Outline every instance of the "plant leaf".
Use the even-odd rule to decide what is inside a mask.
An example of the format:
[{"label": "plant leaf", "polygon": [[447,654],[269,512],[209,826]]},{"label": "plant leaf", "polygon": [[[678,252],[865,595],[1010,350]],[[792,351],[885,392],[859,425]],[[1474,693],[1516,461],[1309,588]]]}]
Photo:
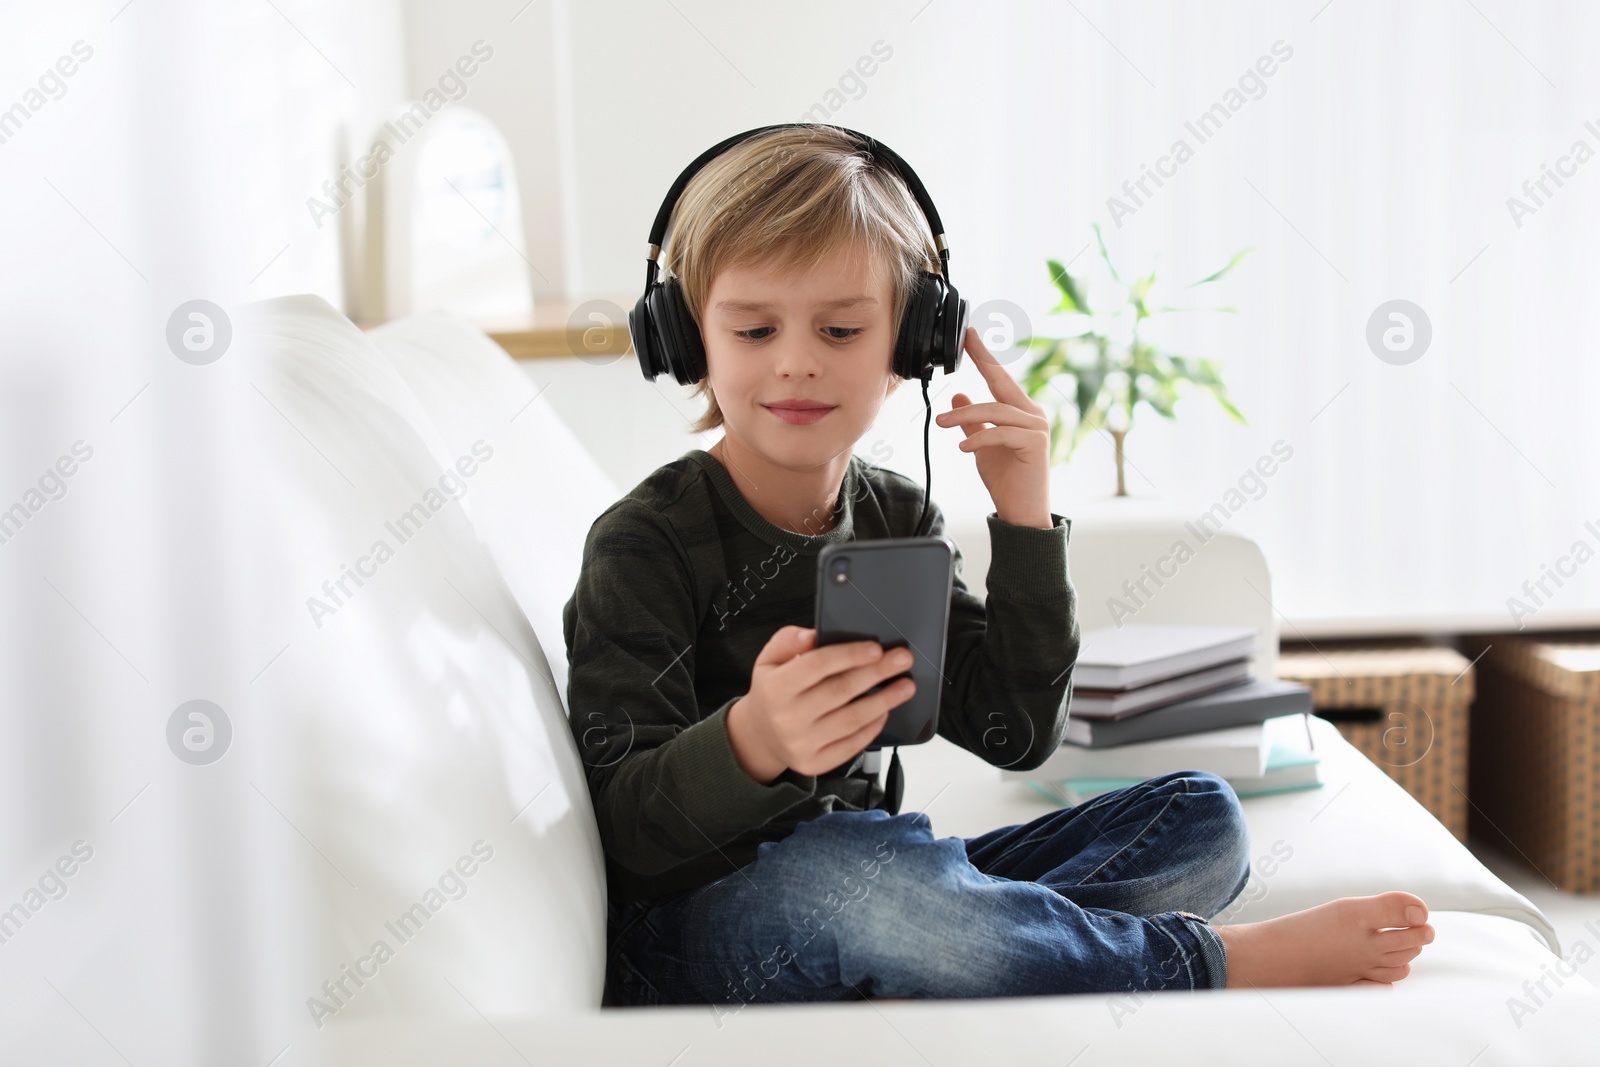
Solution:
[{"label": "plant leaf", "polygon": [[1101,230],[1097,220],[1092,225],[1101,257],[1106,264],[1113,280],[1121,286],[1122,280],[1112,261]]},{"label": "plant leaf", "polygon": [[[1077,371],[1076,405],[1081,419],[1096,406],[1104,390],[1105,380],[1111,369],[1103,343],[1100,348],[1099,357],[1094,365]],[[1104,406],[1109,409],[1109,399]]]},{"label": "plant leaf", "polygon": [[1063,408],[1059,406],[1054,410],[1050,430],[1049,465],[1054,466],[1067,461],[1070,457],[1072,449],[1071,439],[1065,429],[1063,417]]},{"label": "plant leaf", "polygon": [[1031,396],[1037,397],[1051,380],[1068,370],[1066,346],[1064,342],[1054,339],[1048,339],[1049,349],[1026,369],[1021,380],[1025,391]]},{"label": "plant leaf", "polygon": [[1197,359],[1173,355],[1167,357],[1171,364],[1173,377],[1193,382],[1198,385],[1220,387],[1222,383],[1214,363],[1206,359]]},{"label": "plant leaf", "polygon": [[1242,426],[1247,424],[1246,419],[1220,386],[1211,390],[1213,396],[1226,413]]},{"label": "plant leaf", "polygon": [[1176,382],[1172,379],[1159,380],[1155,392],[1147,392],[1143,397],[1151,407],[1168,419],[1176,419],[1176,414],[1174,408],[1174,404],[1177,398]]},{"label": "plant leaf", "polygon": [[1150,312],[1145,302],[1148,294],[1156,280],[1156,273],[1153,268],[1148,275],[1135,281],[1130,287],[1129,294],[1130,303],[1134,306],[1137,318],[1142,319],[1150,316]]},{"label": "plant leaf", "polygon": [[1113,399],[1109,393],[1102,393],[1097,399],[1095,403],[1079,421],[1074,430],[1068,452],[1069,457],[1085,438],[1103,426]]},{"label": "plant leaf", "polygon": [[1088,314],[1088,308],[1082,297],[1079,287],[1076,281],[1059,261],[1051,259],[1046,262],[1053,282],[1062,294],[1062,300],[1052,311],[1074,311]]},{"label": "plant leaf", "polygon": [[1246,247],[1235,254],[1227,264],[1211,274],[1191,284],[1186,288],[1194,288],[1214,281],[1224,276],[1241,262],[1252,249],[1251,247]]}]

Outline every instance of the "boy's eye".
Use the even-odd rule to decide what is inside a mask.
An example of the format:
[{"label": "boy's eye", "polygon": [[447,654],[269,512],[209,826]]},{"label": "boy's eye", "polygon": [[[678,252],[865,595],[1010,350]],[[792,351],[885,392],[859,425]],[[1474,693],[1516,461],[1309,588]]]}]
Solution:
[{"label": "boy's eye", "polygon": [[[735,335],[747,341],[753,342],[765,340],[770,334],[774,328],[769,326],[764,326],[743,330],[735,330]],[[862,332],[862,328],[856,328],[832,326],[823,328],[828,336],[835,341],[844,341]]]}]

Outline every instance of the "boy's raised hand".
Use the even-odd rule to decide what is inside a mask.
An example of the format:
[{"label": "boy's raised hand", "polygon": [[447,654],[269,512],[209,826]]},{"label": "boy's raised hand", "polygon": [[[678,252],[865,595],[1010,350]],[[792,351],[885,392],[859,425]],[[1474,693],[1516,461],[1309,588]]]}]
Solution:
[{"label": "boy's raised hand", "polygon": [[816,629],[790,625],[779,629],[767,642],[753,667],[750,691],[731,706],[726,717],[726,729],[736,760],[756,782],[769,783],[786,769],[812,777],[842,765],[864,749],[881,730],[890,711],[912,697],[916,685],[907,677],[868,696],[861,695],[879,682],[910,669],[912,654],[904,648],[885,653],[879,642],[868,640],[815,647]]},{"label": "boy's raised hand", "polygon": [[966,437],[958,446],[964,451],[974,452],[977,469],[994,502],[999,519],[1010,524],[1048,529],[1052,526],[1049,493],[1049,421],[1042,407],[1033,400],[987,349],[975,328],[968,326],[963,346],[984,376],[996,400],[977,404],[964,393],[953,394],[951,410],[937,415],[934,421],[945,427],[960,425]]}]

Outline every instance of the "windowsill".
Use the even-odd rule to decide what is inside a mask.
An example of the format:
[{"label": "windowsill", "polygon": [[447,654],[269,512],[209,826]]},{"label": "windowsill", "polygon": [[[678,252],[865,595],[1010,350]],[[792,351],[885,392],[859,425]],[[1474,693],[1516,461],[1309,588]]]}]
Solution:
[{"label": "windowsill", "polygon": [[[588,300],[550,299],[536,300],[532,318],[474,320],[474,324],[485,332],[515,359],[568,358],[590,356],[612,356],[632,353],[632,347],[626,317],[636,298],[622,297],[613,299],[597,298]],[[375,328],[382,323],[362,321],[358,324],[364,330]]]},{"label": "windowsill", "polygon": [[1449,612],[1436,614],[1289,618],[1280,629],[1280,638],[1285,642],[1306,639],[1377,638],[1489,633],[1564,631],[1600,628],[1600,612],[1578,610],[1563,612],[1542,610],[1522,620],[1521,630],[1507,611],[1473,612]]}]

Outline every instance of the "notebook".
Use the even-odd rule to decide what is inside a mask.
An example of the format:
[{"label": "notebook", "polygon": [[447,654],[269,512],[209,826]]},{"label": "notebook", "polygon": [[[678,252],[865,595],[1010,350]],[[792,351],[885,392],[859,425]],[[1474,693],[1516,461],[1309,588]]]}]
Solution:
[{"label": "notebook", "polygon": [[[1289,745],[1273,743],[1266,769],[1260,775],[1242,776],[1223,776],[1230,784],[1238,797],[1243,798],[1319,788],[1321,784],[1318,768],[1318,757]],[[1059,804],[1074,806],[1114,790],[1136,785],[1155,775],[1115,777],[1069,777],[1059,781],[1027,781],[1029,787]],[[1176,768],[1204,770],[1208,768]]]},{"label": "notebook", "polygon": [[1149,625],[1132,624],[1095,630],[1083,634],[1073,674],[1074,686],[1094,690],[1127,690],[1252,655],[1257,637],[1255,629],[1236,627]]},{"label": "notebook", "polygon": [[1226,663],[1128,690],[1101,690],[1073,687],[1069,710],[1070,715],[1100,719],[1119,719],[1243,682],[1248,678],[1248,660],[1238,659]]},{"label": "notebook", "polygon": [[1228,778],[1239,797],[1256,796],[1315,788],[1321,785],[1318,768],[1320,760],[1314,755],[1281,743],[1273,743],[1266,770],[1261,776]]},{"label": "notebook", "polygon": [[1275,679],[1252,679],[1244,683],[1115,721],[1084,719],[1069,716],[1064,735],[1065,742],[1090,748],[1099,748],[1260,722],[1281,715],[1310,714],[1312,710],[1311,690],[1303,684]]},{"label": "notebook", "polygon": [[1191,769],[1207,771],[1223,777],[1259,777],[1265,773],[1273,746],[1262,723],[1240,726],[1107,748],[1091,749],[1065,743],[1040,766],[1028,771],[1002,770],[1002,778],[1010,780],[1131,777],[1140,780],[1179,770]]}]

